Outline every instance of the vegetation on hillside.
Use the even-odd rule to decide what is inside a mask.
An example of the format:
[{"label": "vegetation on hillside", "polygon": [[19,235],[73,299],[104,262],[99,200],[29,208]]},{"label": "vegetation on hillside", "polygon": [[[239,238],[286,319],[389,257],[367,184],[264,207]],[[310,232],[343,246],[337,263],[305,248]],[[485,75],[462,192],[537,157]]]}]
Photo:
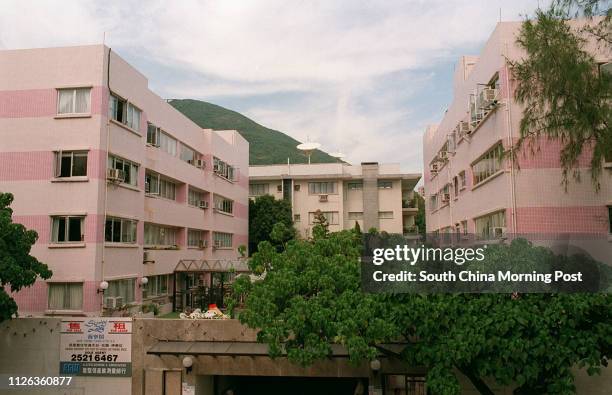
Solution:
[{"label": "vegetation on hillside", "polygon": [[[209,128],[219,130],[235,129],[250,143],[250,165],[285,164],[289,157],[290,163],[307,163],[307,159],[296,147],[300,142],[281,132],[263,126],[239,113],[214,104],[202,101],[189,99],[174,99],[168,102],[179,111],[203,128]],[[311,163],[334,163],[337,159],[320,150],[316,150],[311,156]]]}]

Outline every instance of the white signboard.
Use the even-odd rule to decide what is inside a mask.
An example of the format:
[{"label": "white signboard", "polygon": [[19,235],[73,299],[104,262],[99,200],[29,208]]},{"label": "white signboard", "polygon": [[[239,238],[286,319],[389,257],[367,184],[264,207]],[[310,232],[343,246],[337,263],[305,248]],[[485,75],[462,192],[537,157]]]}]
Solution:
[{"label": "white signboard", "polygon": [[132,319],[121,317],[85,317],[79,318],[62,319],[60,338],[60,374],[65,375],[90,376],[123,377],[131,377],[131,351]]}]

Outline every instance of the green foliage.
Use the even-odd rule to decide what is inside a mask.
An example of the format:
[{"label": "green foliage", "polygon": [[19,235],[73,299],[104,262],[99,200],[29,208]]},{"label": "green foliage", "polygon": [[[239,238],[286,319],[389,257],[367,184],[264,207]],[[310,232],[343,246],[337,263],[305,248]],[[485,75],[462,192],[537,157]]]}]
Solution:
[{"label": "green foliage", "polygon": [[[307,163],[307,159],[296,147],[300,142],[281,132],[267,128],[236,112],[213,104],[201,101],[188,99],[175,99],[168,102],[175,108],[201,127],[222,130],[233,129],[238,131],[249,143],[250,165],[282,164],[287,162],[288,157],[292,163]],[[320,150],[315,150],[311,157],[311,163],[336,163],[337,159]]]},{"label": "green foliage", "polygon": [[355,221],[355,225],[353,229],[356,234],[360,235],[362,234],[361,229],[361,228],[358,221]]},{"label": "green foliage", "polygon": [[237,249],[241,257],[245,257],[246,256],[247,248],[245,245],[239,245]]},{"label": "green foliage", "polygon": [[329,225],[327,219],[321,210],[317,210],[314,214],[312,233],[314,239],[324,238],[328,236],[329,232]]},{"label": "green foliage", "polygon": [[415,224],[418,228],[419,234],[426,235],[426,224],[425,205],[425,201],[423,197],[419,193],[415,191],[414,194],[414,199],[418,210],[417,214],[415,218]]},{"label": "green foliage", "polygon": [[257,251],[259,243],[263,241],[273,241],[271,237],[271,233],[275,224],[280,223],[284,224],[285,228],[285,238],[280,238],[283,239],[275,243],[280,246],[285,241],[296,236],[293,225],[291,207],[290,203],[285,200],[278,200],[270,195],[264,195],[249,201],[249,251],[251,254]]},{"label": "green foliage", "polygon": [[6,288],[10,287],[10,292],[16,292],[25,287],[31,286],[39,275],[43,279],[49,279],[52,273],[45,264],[41,263],[34,257],[30,255],[31,248],[39,236],[35,231],[26,229],[23,225],[12,223],[12,209],[9,207],[13,200],[13,195],[9,193],[0,193],[0,322],[9,319],[18,312],[16,302],[8,294]]},{"label": "green foliage", "polygon": [[[330,355],[330,343],[342,344],[347,347],[352,362],[356,363],[373,358],[377,353],[376,345],[409,339],[400,357],[410,366],[428,366],[427,383],[433,394],[457,395],[461,391],[455,374],[457,370],[468,377],[481,394],[493,394],[486,383],[493,381],[503,385],[516,386],[515,394],[570,394],[574,393],[572,367],[586,367],[589,374],[597,373],[606,362],[612,349],[612,297],[603,294],[364,294],[360,289],[360,237],[353,231],[343,231],[308,240],[291,240],[284,251],[279,253],[269,242],[263,242],[250,261],[251,269],[258,274],[265,272],[265,279],[253,283],[245,276],[238,279],[234,285],[235,297],[246,302],[240,316],[241,322],[253,328],[259,328],[258,340],[269,344],[273,357],[285,350],[290,360],[305,366]],[[504,260],[512,253],[522,258],[535,256],[548,260],[549,252],[520,240],[510,245],[498,245],[492,261]]]},{"label": "green foliage", "polygon": [[[587,41],[595,41],[603,52],[612,50],[612,27],[609,7],[602,11],[601,7],[609,6],[609,1],[581,0],[559,0],[547,11],[537,10],[535,19],[524,22],[516,43],[527,53],[525,58],[510,64],[517,83],[515,97],[525,108],[520,125],[520,137],[515,155],[521,152],[520,148],[525,144],[533,156],[537,154],[540,137],[558,140],[562,143],[560,159],[563,170],[563,182],[567,188],[570,177],[580,180],[578,161],[582,154],[592,152],[590,165],[591,179],[597,191],[600,187],[599,180],[604,159],[612,160],[612,113],[610,97],[612,90],[612,73],[600,72],[597,62],[587,47]],[[608,15],[596,24],[592,23],[581,29],[570,26],[567,21],[575,9],[589,15],[598,12]]]}]

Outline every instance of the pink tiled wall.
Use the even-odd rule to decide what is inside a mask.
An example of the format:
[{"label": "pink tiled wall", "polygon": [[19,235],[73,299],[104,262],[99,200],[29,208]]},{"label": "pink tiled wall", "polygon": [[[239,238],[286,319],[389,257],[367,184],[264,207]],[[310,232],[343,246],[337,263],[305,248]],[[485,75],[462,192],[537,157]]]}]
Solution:
[{"label": "pink tiled wall", "polygon": [[[31,89],[29,90],[7,91],[0,91],[0,118],[17,118],[48,117],[57,115],[57,89]],[[108,98],[108,92],[105,87],[97,86],[92,88],[91,97],[91,114],[103,114],[106,110],[106,105]]]}]

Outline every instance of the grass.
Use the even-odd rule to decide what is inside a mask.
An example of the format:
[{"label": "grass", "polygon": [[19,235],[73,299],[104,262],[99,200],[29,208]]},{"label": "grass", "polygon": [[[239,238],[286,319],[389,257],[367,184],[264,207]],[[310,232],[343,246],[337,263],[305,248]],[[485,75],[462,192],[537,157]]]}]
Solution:
[{"label": "grass", "polygon": [[[296,147],[300,142],[279,131],[267,128],[259,124],[239,113],[211,103],[189,99],[173,99],[169,103],[201,127],[219,130],[235,129],[250,143],[250,165],[285,164],[288,157],[292,163],[307,163],[307,159]],[[311,156],[311,163],[332,163],[337,161],[335,158],[320,150],[316,150]]]}]

